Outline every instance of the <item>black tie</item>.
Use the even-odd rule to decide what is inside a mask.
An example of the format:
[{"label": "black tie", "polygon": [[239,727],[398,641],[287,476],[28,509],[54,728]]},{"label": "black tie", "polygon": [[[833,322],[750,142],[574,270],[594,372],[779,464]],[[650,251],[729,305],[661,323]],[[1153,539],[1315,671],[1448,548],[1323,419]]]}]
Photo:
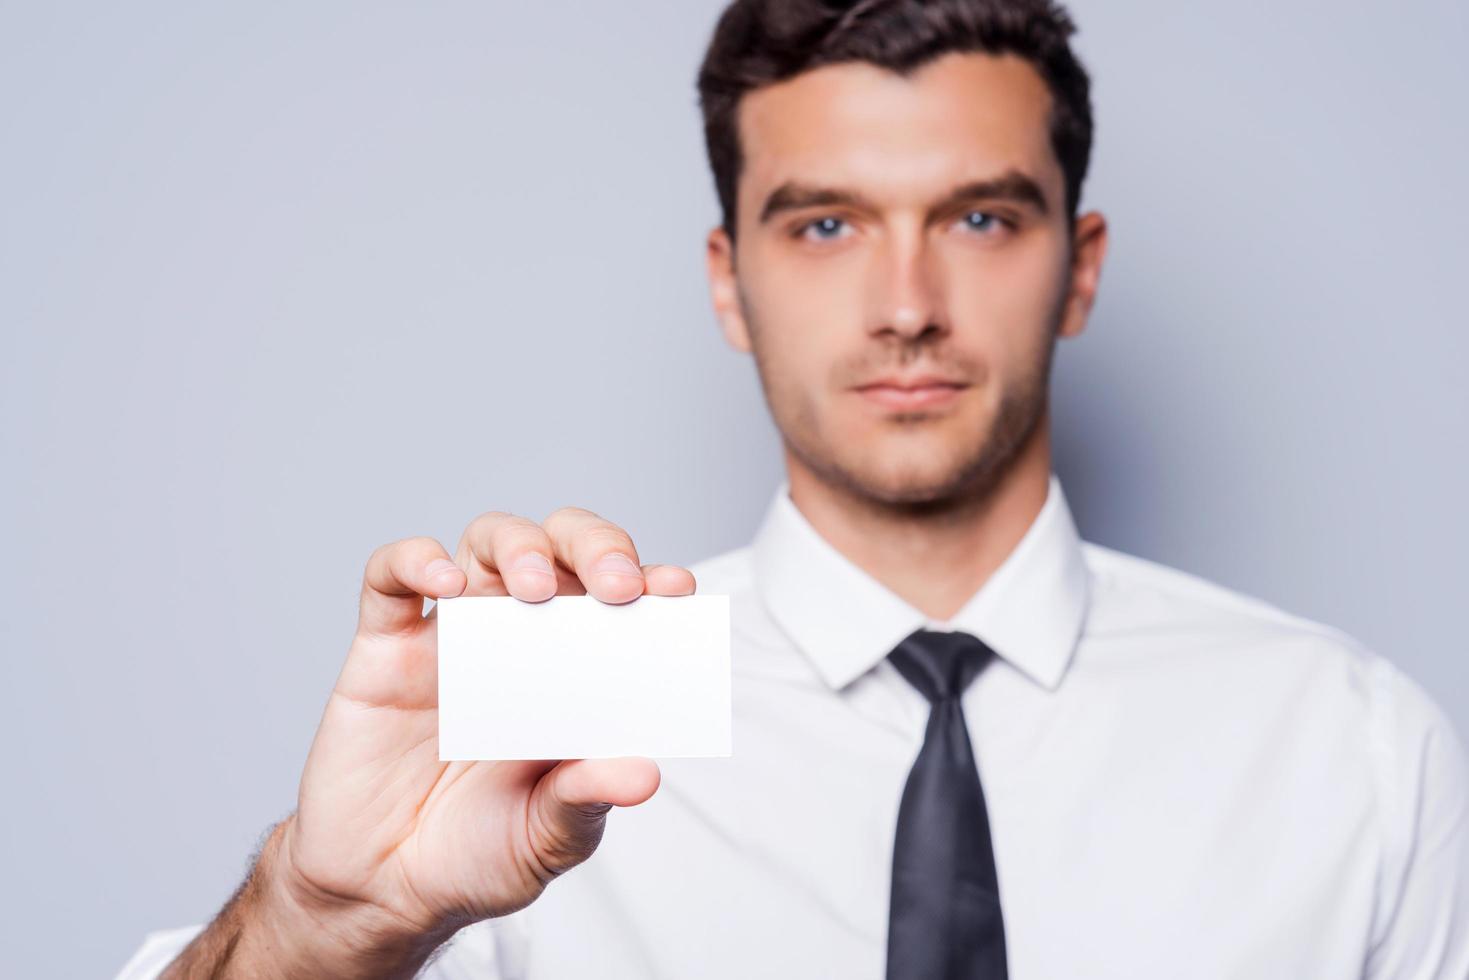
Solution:
[{"label": "black tie", "polygon": [[904,639],[889,656],[896,669],[932,703],[925,738],[905,785],[899,811],[893,862],[887,962],[887,980],[1004,980],[1007,976],[1004,930],[986,806],[959,697],[994,651],[969,633],[917,630]]}]

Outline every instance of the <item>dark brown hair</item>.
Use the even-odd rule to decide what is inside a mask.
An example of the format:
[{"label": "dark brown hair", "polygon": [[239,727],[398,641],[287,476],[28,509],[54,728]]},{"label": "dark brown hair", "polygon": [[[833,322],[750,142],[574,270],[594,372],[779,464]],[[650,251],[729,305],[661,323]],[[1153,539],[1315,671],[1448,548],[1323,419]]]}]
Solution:
[{"label": "dark brown hair", "polygon": [[720,16],[698,76],[698,93],[703,116],[706,146],[727,233],[734,240],[736,217],[736,187],[743,163],[736,118],[739,101],[747,92],[831,63],[862,61],[905,75],[945,53],[973,51],[1020,56],[1033,64],[1052,92],[1051,142],[1066,181],[1066,214],[1073,223],[1093,143],[1088,74],[1069,48],[1068,37],[1077,31],[1066,9],[1051,0],[734,0]]}]

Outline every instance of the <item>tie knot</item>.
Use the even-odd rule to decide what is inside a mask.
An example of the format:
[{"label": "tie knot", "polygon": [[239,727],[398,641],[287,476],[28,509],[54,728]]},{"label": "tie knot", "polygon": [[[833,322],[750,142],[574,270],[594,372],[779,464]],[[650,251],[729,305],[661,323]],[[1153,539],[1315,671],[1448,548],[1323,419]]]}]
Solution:
[{"label": "tie knot", "polygon": [[897,670],[932,703],[959,697],[993,652],[981,639],[962,631],[946,632],[918,629],[908,636],[890,653],[889,658]]}]

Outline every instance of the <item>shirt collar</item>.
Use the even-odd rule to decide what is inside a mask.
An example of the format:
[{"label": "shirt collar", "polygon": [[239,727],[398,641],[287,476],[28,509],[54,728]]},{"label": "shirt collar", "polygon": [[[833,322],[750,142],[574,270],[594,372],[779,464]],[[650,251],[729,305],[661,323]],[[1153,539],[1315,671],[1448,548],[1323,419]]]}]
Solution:
[{"label": "shirt collar", "polygon": [[1055,689],[1066,670],[1085,618],[1089,581],[1075,524],[1057,478],[1051,475],[1045,504],[1013,552],[948,622],[933,621],[845,557],[815,530],[789,497],[789,479],[781,481],[752,544],[756,588],[770,614],[833,689],[840,689],[876,665],[915,629],[963,630],[981,639],[1001,657],[1047,689]]}]

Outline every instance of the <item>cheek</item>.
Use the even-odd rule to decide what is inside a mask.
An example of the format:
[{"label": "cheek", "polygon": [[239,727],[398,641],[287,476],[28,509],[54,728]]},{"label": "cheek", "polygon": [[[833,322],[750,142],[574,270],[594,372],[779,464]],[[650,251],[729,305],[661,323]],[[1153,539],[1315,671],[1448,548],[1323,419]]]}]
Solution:
[{"label": "cheek", "polygon": [[983,262],[970,262],[951,271],[950,317],[960,345],[973,350],[991,364],[1002,377],[1012,376],[1016,369],[1031,365],[1050,343],[1059,294],[1064,284],[1064,274],[1052,249],[1033,247],[990,256]]},{"label": "cheek", "polygon": [[863,316],[861,306],[861,278],[839,268],[849,262],[801,263],[775,261],[764,263],[762,275],[746,281],[747,317],[751,322],[754,341],[767,368],[788,385],[793,382],[817,396],[815,389],[824,388],[836,361],[856,343],[860,345]]},{"label": "cheek", "polygon": [[866,274],[859,251],[854,249],[844,254],[815,257],[786,253],[767,263],[761,286],[774,315],[791,322],[809,323],[824,329],[861,322],[860,317]]}]

